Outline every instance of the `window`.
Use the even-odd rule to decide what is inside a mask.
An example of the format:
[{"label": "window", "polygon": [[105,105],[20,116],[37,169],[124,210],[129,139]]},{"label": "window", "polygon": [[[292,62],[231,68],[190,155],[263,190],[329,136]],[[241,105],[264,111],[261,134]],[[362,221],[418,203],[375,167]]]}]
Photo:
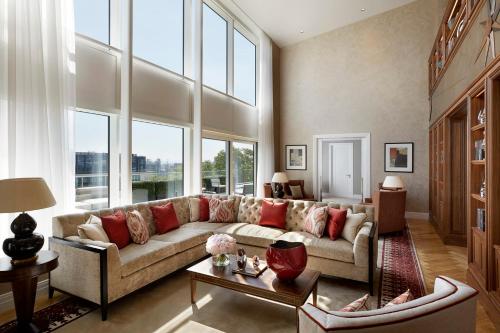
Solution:
[{"label": "window", "polygon": [[233,175],[234,193],[242,195],[254,195],[255,183],[255,153],[254,144],[247,143],[232,142],[233,151],[232,155],[233,159]]},{"label": "window", "polygon": [[208,86],[225,93],[227,92],[227,22],[213,10],[208,5],[204,4],[203,7],[203,83]]},{"label": "window", "polygon": [[109,206],[109,117],[85,112],[75,112],[75,174],[76,208],[86,210],[98,210]]},{"label": "window", "polygon": [[228,189],[227,174],[228,170],[227,165],[228,165],[227,142],[225,141],[209,139],[202,139],[202,193],[228,193]]},{"label": "window", "polygon": [[76,32],[89,37],[106,44],[110,44],[109,37],[109,0],[75,0],[74,4],[75,16],[75,32]]},{"label": "window", "polygon": [[149,201],[183,195],[183,152],[184,130],[180,128],[141,121],[134,120],[132,124],[132,189],[133,203]]},{"label": "window", "polygon": [[133,30],[134,55],[160,66],[182,75],[183,71],[183,9],[184,4],[182,0],[140,0],[133,3]]},{"label": "window", "polygon": [[234,96],[254,106],[256,102],[256,46],[245,37],[238,30],[234,29]]}]

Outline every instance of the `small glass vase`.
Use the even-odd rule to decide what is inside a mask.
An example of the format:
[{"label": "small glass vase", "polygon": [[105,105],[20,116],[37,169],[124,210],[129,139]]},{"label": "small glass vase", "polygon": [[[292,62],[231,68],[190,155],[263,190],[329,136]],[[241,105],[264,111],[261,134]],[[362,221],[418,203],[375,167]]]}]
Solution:
[{"label": "small glass vase", "polygon": [[221,267],[229,265],[230,261],[230,259],[228,255],[226,254],[218,254],[220,255],[216,255],[212,256],[213,265],[216,266]]}]

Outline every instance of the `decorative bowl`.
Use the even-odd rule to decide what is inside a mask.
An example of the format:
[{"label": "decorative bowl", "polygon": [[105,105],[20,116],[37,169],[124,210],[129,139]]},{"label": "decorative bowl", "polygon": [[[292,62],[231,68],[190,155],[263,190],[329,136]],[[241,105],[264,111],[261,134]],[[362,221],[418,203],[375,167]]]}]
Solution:
[{"label": "decorative bowl", "polygon": [[302,242],[289,242],[280,240],[269,246],[266,252],[266,257],[267,263],[270,269],[275,272],[279,280],[287,281],[291,281],[298,277],[305,269],[307,262],[307,254],[305,246]]}]

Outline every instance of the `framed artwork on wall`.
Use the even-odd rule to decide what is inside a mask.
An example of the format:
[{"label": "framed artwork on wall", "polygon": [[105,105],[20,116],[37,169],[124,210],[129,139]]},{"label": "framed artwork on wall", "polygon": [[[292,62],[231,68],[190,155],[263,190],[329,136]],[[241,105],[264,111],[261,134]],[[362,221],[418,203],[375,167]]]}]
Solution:
[{"label": "framed artwork on wall", "polygon": [[413,173],[414,151],[414,142],[407,142],[405,143],[385,143],[385,167],[384,171],[388,172]]},{"label": "framed artwork on wall", "polygon": [[286,161],[286,170],[307,170],[307,145],[285,145]]}]

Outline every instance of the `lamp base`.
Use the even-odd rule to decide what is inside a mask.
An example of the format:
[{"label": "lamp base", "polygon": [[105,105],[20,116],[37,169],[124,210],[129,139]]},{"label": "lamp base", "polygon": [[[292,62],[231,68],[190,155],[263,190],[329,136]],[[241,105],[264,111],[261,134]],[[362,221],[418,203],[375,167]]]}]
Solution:
[{"label": "lamp base", "polygon": [[285,194],[283,190],[283,185],[280,183],[275,183],[275,187],[274,196],[277,198],[281,199],[283,198]]},{"label": "lamp base", "polygon": [[31,263],[31,262],[36,261],[36,254],[43,246],[44,242],[44,238],[41,234],[33,233],[36,227],[36,222],[31,216],[25,213],[22,213],[11,223],[11,229],[15,236],[14,238],[6,238],[3,244],[3,250],[6,255],[12,258],[12,264],[15,265]]}]

